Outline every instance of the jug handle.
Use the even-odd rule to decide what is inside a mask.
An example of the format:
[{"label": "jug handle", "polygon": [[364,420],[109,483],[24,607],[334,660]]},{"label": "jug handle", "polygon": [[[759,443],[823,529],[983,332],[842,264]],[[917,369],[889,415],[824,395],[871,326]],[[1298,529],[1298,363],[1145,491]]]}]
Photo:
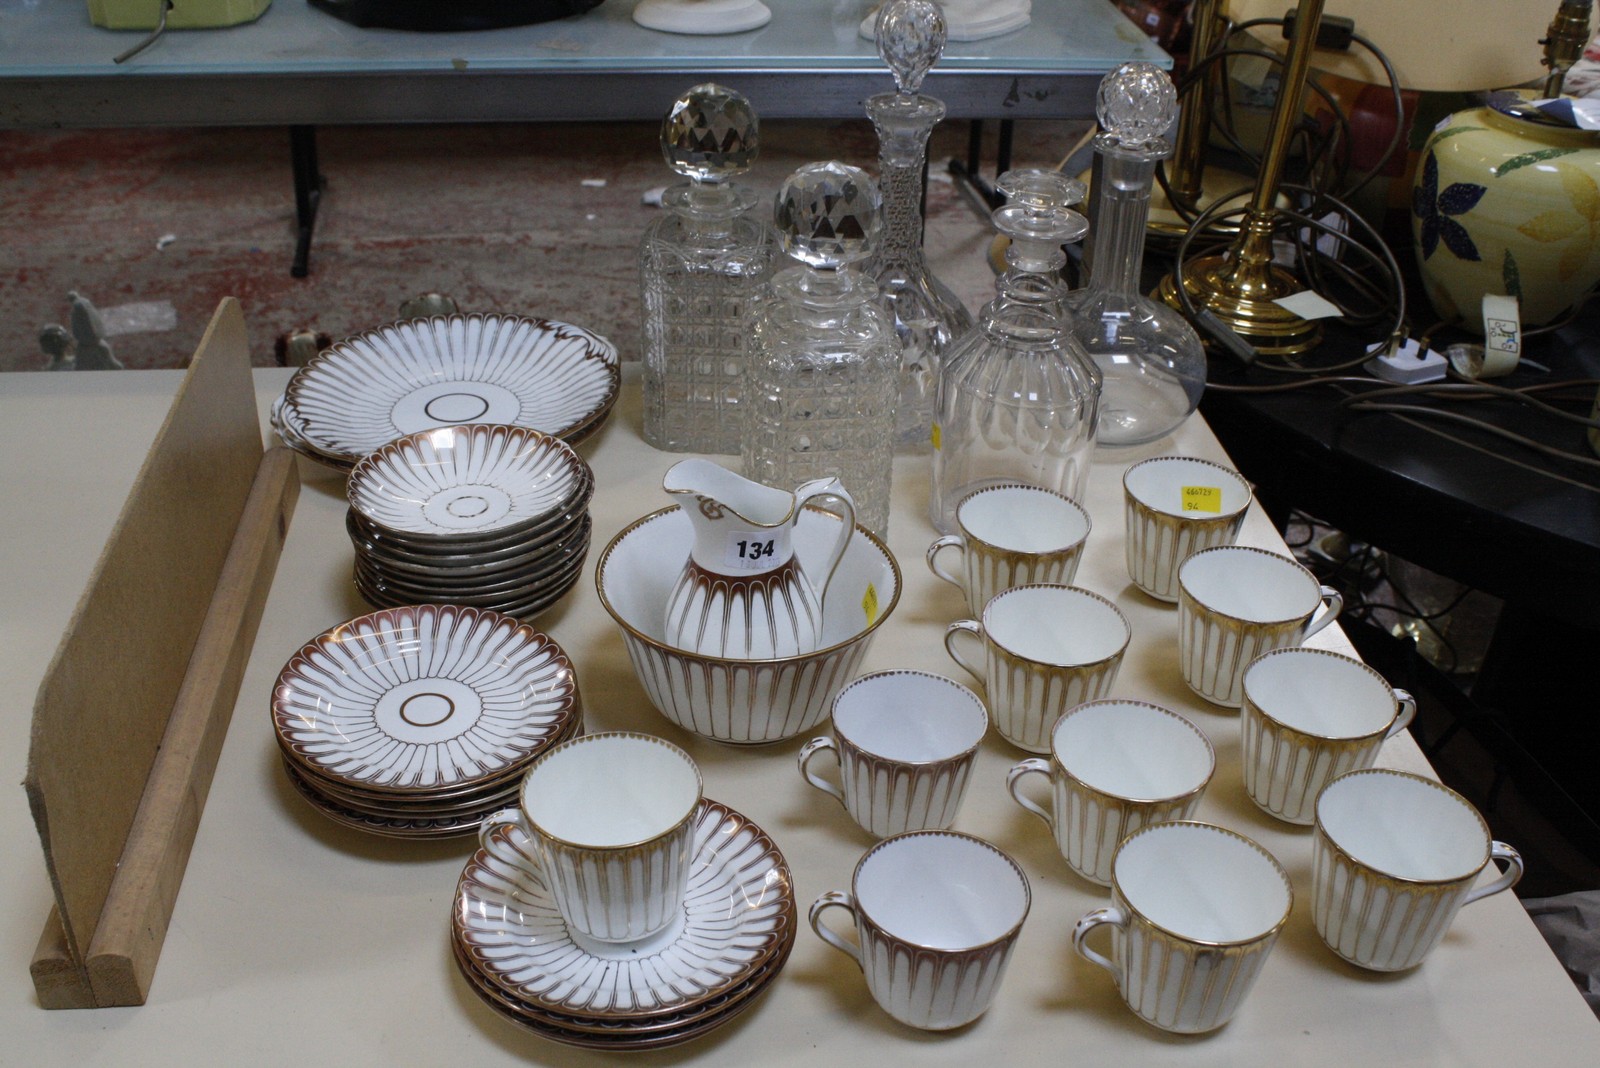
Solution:
[{"label": "jug handle", "polygon": [[856,513],[853,499],[840,481],[835,476],[804,482],[795,492],[795,519],[796,523],[805,504],[813,498],[825,496],[834,498],[842,507],[843,529],[831,555],[827,569],[819,586],[813,583],[820,610],[825,610],[825,600],[829,586],[854,533],[856,524]]}]

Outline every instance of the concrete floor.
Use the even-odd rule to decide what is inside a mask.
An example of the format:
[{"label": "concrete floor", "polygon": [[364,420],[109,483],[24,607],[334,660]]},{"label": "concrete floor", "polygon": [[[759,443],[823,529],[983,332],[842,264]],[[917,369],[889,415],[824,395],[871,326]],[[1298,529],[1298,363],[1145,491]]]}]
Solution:
[{"label": "concrete floor", "polygon": [[[115,354],[127,367],[174,367],[188,357],[219,299],[234,295],[244,305],[255,363],[270,364],[277,336],[299,326],[341,337],[388,321],[401,300],[428,290],[451,294],[465,310],[493,310],[571,320],[609,336],[629,359],[638,355],[637,244],[657,209],[641,202],[646,190],[676,181],[660,158],[655,124],[324,127],[317,142],[326,182],[307,279],[290,277],[295,222],[287,132],[281,128],[0,132],[0,370],[42,370],[38,333],[45,324],[66,322],[68,291],[80,292],[108,314]],[[967,124],[947,122],[935,134],[927,213],[927,245],[934,270],[975,311],[994,291],[986,257],[993,231],[944,173],[945,160],[965,153]],[[877,142],[869,123],[862,121],[764,124],[762,157],[744,180],[767,196],[803,161],[834,158],[875,170]],[[1083,124],[1019,123],[1014,163],[1054,165],[1076,141]]]}]

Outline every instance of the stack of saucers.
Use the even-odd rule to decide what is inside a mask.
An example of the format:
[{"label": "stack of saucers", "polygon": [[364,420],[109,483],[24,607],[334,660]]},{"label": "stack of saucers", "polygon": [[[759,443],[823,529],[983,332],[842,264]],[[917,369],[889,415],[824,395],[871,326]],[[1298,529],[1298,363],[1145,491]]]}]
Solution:
[{"label": "stack of saucers", "polygon": [[272,426],[287,446],[318,462],[346,471],[365,455],[399,437],[424,430],[472,422],[501,423],[540,430],[574,443],[595,432],[605,421],[619,394],[620,370],[615,347],[607,339],[567,322],[493,314],[459,314],[391,323],[337,342],[296,371],[272,412]]},{"label": "stack of saucers", "polygon": [[740,812],[707,799],[696,814],[695,849],[682,917],[661,933],[637,942],[604,945],[570,931],[556,906],[525,831],[517,824],[496,825],[461,874],[452,911],[452,939],[455,962],[474,994],[499,1016],[542,1037],[569,1045],[605,1051],[657,1049],[685,1042],[722,1026],[756,1002],[782,969],[795,940],[796,912],[791,875],[784,858],[767,834]]},{"label": "stack of saucers", "polygon": [[288,660],[271,695],[271,714],[286,774],[307,802],[337,823],[389,837],[434,838],[473,833],[489,814],[517,804],[521,778],[529,766],[553,745],[582,732],[582,708],[572,664],[558,644],[541,632],[506,615],[453,605],[389,609],[357,618],[319,635]]},{"label": "stack of saucers", "polygon": [[485,424],[437,428],[400,438],[358,461],[349,474],[347,528],[356,552],[355,583],[366,600],[379,607],[429,603],[468,605],[528,618],[556,603],[578,580],[589,545],[592,524],[587,509],[595,486],[590,468],[564,441],[531,429]]}]

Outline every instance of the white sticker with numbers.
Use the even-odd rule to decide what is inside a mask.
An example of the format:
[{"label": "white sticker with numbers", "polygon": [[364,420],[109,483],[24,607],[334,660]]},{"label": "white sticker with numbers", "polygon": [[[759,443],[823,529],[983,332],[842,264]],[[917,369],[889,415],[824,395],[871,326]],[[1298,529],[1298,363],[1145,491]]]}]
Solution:
[{"label": "white sticker with numbers", "polygon": [[724,566],[731,571],[760,571],[769,570],[783,562],[777,559],[777,547],[778,537],[772,530],[744,530],[736,529],[728,532],[723,558]]}]

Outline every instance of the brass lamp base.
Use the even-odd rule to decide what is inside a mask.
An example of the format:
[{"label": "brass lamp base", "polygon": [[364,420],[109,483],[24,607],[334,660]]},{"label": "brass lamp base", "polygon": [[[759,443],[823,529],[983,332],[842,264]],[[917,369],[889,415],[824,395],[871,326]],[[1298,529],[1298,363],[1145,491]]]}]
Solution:
[{"label": "brass lamp base", "polygon": [[[1207,309],[1263,355],[1297,355],[1318,346],[1323,338],[1319,323],[1296,315],[1274,302],[1303,288],[1293,274],[1271,264],[1255,272],[1252,282],[1240,282],[1238,264],[1231,258],[1220,254],[1198,258],[1185,265],[1183,287],[1191,305],[1197,309]],[[1185,309],[1173,275],[1168,274],[1157,289],[1161,299],[1180,312]]]}]

